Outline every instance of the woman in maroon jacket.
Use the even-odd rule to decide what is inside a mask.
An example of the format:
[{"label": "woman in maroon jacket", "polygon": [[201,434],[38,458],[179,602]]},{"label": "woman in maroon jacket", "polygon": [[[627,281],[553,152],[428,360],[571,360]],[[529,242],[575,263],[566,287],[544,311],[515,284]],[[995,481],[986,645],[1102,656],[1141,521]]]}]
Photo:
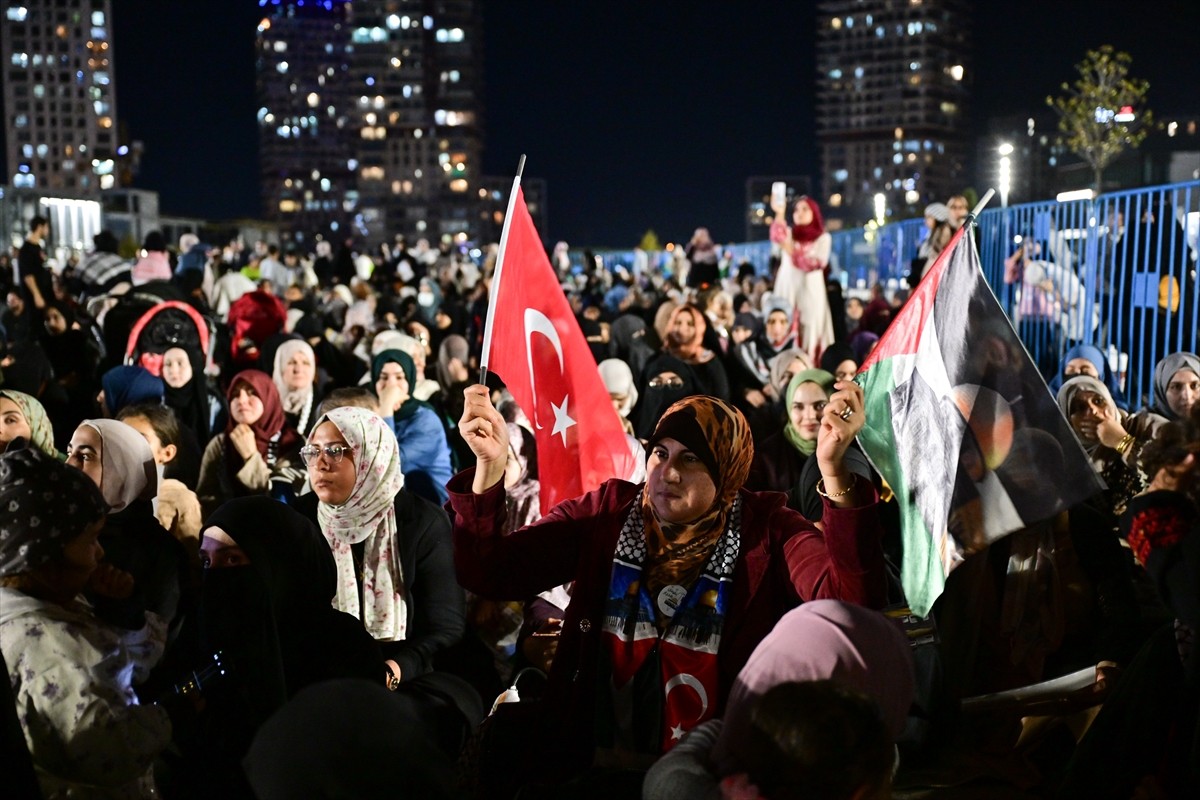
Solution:
[{"label": "woman in maroon jacket", "polygon": [[537,522],[505,536],[503,474],[507,453],[507,428],[482,386],[468,387],[460,431],[476,456],[476,468],[459,474],[449,484],[457,572],[461,585],[487,598],[518,599],[574,580],[547,689],[542,735],[526,744],[538,754],[543,776],[549,764],[560,780],[593,765],[643,769],[696,725],[721,714],[732,683],[756,645],[788,610],[807,600],[830,598],[881,608],[886,594],[875,489],[846,469],[842,456],[864,423],[861,389],[842,381],[824,409],[816,454],[823,478],[818,488],[825,500],[823,532],[784,505],[784,494],[743,492],[754,448],[743,414],[719,399],[703,396],[684,398],[665,412],[648,444],[647,480],[642,487],[614,479],[579,498],[561,503]]}]

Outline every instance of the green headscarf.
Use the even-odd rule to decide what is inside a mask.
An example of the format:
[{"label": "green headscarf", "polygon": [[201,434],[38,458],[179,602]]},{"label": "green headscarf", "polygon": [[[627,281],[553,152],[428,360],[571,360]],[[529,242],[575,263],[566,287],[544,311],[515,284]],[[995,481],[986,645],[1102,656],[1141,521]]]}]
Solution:
[{"label": "green headscarf", "polygon": [[[416,374],[415,363],[407,353],[397,349],[388,349],[382,351],[374,357],[372,364],[372,377],[373,383],[377,383],[384,366],[389,363],[396,363],[400,365],[408,383],[409,389],[409,397],[393,415],[398,420],[407,419],[416,413],[421,406],[429,406],[411,396],[416,387]],[[382,409],[386,417],[389,409]]]},{"label": "green headscarf", "polygon": [[789,443],[805,456],[810,456],[814,453],[817,446],[817,439],[810,440],[803,439],[792,423],[790,416],[790,407],[796,390],[802,383],[811,382],[817,384],[822,390],[827,398],[832,394],[835,381],[835,376],[825,370],[817,369],[809,369],[797,373],[789,383],[784,398],[784,407],[788,414],[788,418],[784,430],[785,437]]},{"label": "green headscarf", "polygon": [[35,448],[59,460],[65,459],[56,449],[54,443],[54,434],[52,425],[43,407],[39,401],[30,395],[14,390],[6,389],[0,391],[0,396],[10,400],[19,407],[31,430],[30,445]]}]

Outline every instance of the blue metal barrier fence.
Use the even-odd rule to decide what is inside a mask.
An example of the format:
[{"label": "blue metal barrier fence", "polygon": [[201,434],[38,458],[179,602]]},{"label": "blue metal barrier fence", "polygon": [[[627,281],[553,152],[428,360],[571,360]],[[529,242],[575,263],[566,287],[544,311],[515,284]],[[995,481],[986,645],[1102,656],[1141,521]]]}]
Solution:
[{"label": "blue metal barrier fence", "polygon": [[[1098,346],[1123,384],[1131,409],[1136,410],[1153,398],[1153,367],[1164,355],[1182,350],[1196,352],[1200,298],[1200,283],[1197,278],[1200,226],[1200,180],[1117,192],[1070,202],[1047,201],[985,210],[978,216],[977,239],[985,277],[1047,380],[1059,370],[1063,353],[1077,343]],[[879,283],[893,291],[903,288],[912,262],[927,232],[922,218],[877,227],[833,232],[831,267],[835,276],[851,292]],[[770,275],[771,244],[765,241],[730,245],[733,265],[749,262],[759,275]],[[596,252],[608,268],[631,267],[639,256],[633,251]],[[657,271],[670,270],[671,254],[653,253],[644,255],[644,266]]]}]

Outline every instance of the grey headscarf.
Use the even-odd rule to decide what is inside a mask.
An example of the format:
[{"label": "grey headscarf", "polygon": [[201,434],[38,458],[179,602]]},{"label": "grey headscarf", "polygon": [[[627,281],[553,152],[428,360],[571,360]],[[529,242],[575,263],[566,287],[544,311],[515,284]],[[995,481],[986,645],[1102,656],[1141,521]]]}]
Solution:
[{"label": "grey headscarf", "polygon": [[83,420],[82,425],[88,425],[97,431],[102,441],[101,462],[102,466],[101,491],[112,513],[122,511],[135,501],[143,499],[153,500],[158,494],[158,474],[152,451],[144,437],[136,430],[123,422],[107,419]]},{"label": "grey headscarf", "polygon": [[1200,357],[1193,353],[1184,351],[1170,354],[1159,361],[1155,367],[1153,383],[1154,391],[1154,403],[1152,410],[1172,422],[1181,419],[1170,407],[1167,400],[1167,388],[1172,377],[1181,369],[1190,369],[1200,378]]},{"label": "grey headscarf", "polygon": [[446,337],[439,346],[436,372],[438,383],[445,389],[449,389],[453,383],[449,370],[449,364],[452,359],[457,359],[465,366],[469,366],[470,345],[462,335],[453,334]]},{"label": "grey headscarf", "polygon": [[67,543],[83,532],[87,526],[105,515],[106,505],[100,491],[86,475],[35,448],[26,448],[0,456],[0,577],[22,574],[35,569],[55,559]]},{"label": "grey headscarf", "polygon": [[[1124,416],[1117,407],[1108,389],[1103,382],[1090,376],[1084,375],[1078,375],[1064,382],[1057,394],[1057,402],[1064,417],[1070,422],[1070,410],[1072,401],[1080,391],[1089,391],[1101,395],[1110,409],[1114,419],[1121,420]],[[1081,443],[1090,456],[1100,445],[1099,441],[1091,442],[1086,442],[1080,439]],[[1079,434],[1075,431],[1078,439]]]}]

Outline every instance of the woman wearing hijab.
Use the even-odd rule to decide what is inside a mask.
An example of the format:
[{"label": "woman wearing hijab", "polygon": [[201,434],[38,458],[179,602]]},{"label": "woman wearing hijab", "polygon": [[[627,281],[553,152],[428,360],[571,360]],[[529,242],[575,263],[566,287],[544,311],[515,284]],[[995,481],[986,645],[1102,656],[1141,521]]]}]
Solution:
[{"label": "woman wearing hijab", "polygon": [[162,375],[165,395],[163,403],[174,410],[181,425],[191,431],[202,446],[206,446],[215,431],[223,427],[227,413],[223,400],[215,391],[211,391],[204,376],[204,358],[200,352],[174,347],[163,352]]},{"label": "woman wearing hijab", "polygon": [[723,400],[729,401],[729,385],[727,375],[721,362],[714,352],[703,347],[703,341],[708,325],[705,315],[695,306],[683,305],[673,311],[668,321],[664,351],[690,366],[696,381],[696,391],[718,397]]},{"label": "woman wearing hijab", "polygon": [[333,607],[337,574],[333,557],[317,526],[296,511],[264,495],[230,499],[209,518],[202,533],[201,558],[204,574],[197,616],[197,656],[220,652],[232,678],[205,696],[206,707],[199,721],[200,735],[195,737],[198,750],[187,754],[196,774],[186,775],[194,796],[212,796],[219,787],[228,797],[230,776],[241,774],[238,765],[258,727],[304,687],[330,679],[357,678],[383,685],[388,673],[378,647],[355,617]]},{"label": "woman wearing hijab", "polygon": [[598,367],[601,379],[609,393],[610,399],[621,423],[627,434],[633,434],[633,427],[629,417],[638,401],[639,396],[632,371],[626,362],[610,357],[599,362]]},{"label": "woman wearing hijab", "polygon": [[[824,533],[784,506],[782,496],[742,490],[754,452],[748,425],[738,410],[716,398],[695,395],[673,405],[661,419],[650,440],[646,484],[639,486],[615,479],[578,498],[561,503],[538,522],[504,536],[502,470],[507,459],[507,429],[483,386],[470,387],[460,428],[477,456],[475,469],[458,474],[450,484],[457,573],[465,587],[486,597],[528,596],[575,579],[545,697],[545,740],[554,752],[538,751],[540,774],[557,781],[576,775],[593,763],[643,769],[695,725],[721,715],[734,680],[756,646],[787,611],[801,602],[826,597],[881,608],[886,595],[875,490],[847,470],[843,456],[863,423],[862,390],[852,384],[832,396],[825,408],[816,456],[821,465]],[[513,774],[536,774],[531,767]]]},{"label": "woman wearing hijab", "polygon": [[[680,745],[657,762],[647,775],[643,796],[666,800],[712,796],[721,778],[742,773],[751,761],[757,761],[748,750],[756,702],[775,686],[791,682],[836,681],[841,685],[864,693],[876,703],[891,743],[902,734],[915,692],[914,667],[909,643],[897,625],[878,612],[834,600],[816,600],[787,613],[757,647],[736,679],[723,720],[711,720],[690,733]],[[884,774],[889,774],[894,758],[887,758]],[[830,770],[832,758],[815,768]],[[854,753],[839,753],[839,758],[854,758]]]},{"label": "woman wearing hijab", "polygon": [[679,359],[666,353],[657,356],[648,363],[643,374],[641,398],[635,412],[635,433],[641,440],[649,440],[662,414],[675,402],[698,393],[697,383],[691,367]]},{"label": "woman wearing hijab", "polygon": [[275,353],[273,368],[273,381],[280,395],[287,425],[301,436],[307,435],[315,418],[319,400],[315,391],[315,383],[317,376],[317,364],[314,352],[310,345],[302,339],[288,339],[279,345]]},{"label": "woman wearing hijab", "polygon": [[372,376],[384,421],[392,429],[399,444],[400,463],[406,480],[410,482],[410,490],[432,502],[443,503],[447,497],[444,484],[452,477],[451,454],[442,420],[430,405],[411,396],[411,387],[416,385],[416,367],[410,356],[399,350],[389,349],[377,354],[372,363]]},{"label": "woman wearing hijab", "polygon": [[[815,489],[821,473],[811,461],[816,449],[822,414],[837,382],[834,376],[823,370],[815,369],[798,372],[790,381],[784,396],[790,399],[787,405],[787,417],[783,427],[766,438],[756,450],[746,485],[751,491],[778,491],[787,493],[789,507],[811,520],[821,519],[822,503]],[[874,474],[859,448],[851,446],[844,455],[847,468],[860,479],[871,480]]]},{"label": "woman wearing hijab", "polygon": [[[170,742],[171,724],[162,706],[137,704],[133,684],[142,681],[164,651],[165,625],[161,619],[148,615],[138,630],[119,630],[99,620],[81,594],[87,584],[113,593],[129,579],[99,562],[105,553],[97,538],[105,516],[105,501],[97,487],[83,474],[32,448],[0,456],[0,629],[0,644],[8,673],[1,678],[11,684],[26,745],[37,769],[37,779],[44,797],[157,797],[151,765]],[[6,775],[6,793],[19,791]]]},{"label": "woman wearing hijab", "polygon": [[189,560],[186,550],[155,518],[153,504],[158,490],[158,473],[150,447],[138,431],[122,422],[100,419],[84,421],[75,431],[68,447],[66,463],[87,475],[100,490],[108,507],[107,520],[99,540],[105,551],[104,562],[134,576],[133,593],[122,601],[90,596],[100,616],[111,623],[130,630],[142,627],[146,610],[155,613],[169,625],[172,638],[186,608],[181,596],[189,586]]},{"label": "woman wearing hijab", "polygon": [[12,441],[18,438],[24,439],[29,445],[55,458],[62,459],[54,445],[54,431],[43,407],[39,401],[25,393],[9,389],[2,389],[0,393],[0,453],[4,452]]},{"label": "woman wearing hijab", "polygon": [[1166,420],[1157,414],[1147,411],[1129,414],[1118,409],[1106,386],[1094,377],[1079,375],[1064,382],[1057,395],[1058,405],[1087,453],[1093,466],[1107,484],[1105,509],[1117,516],[1121,515],[1130,499],[1145,489],[1149,481],[1138,465],[1140,452]]},{"label": "woman wearing hijab", "polygon": [[213,438],[205,450],[201,464],[197,493],[206,518],[225,500],[252,494],[268,494],[289,500],[304,479],[297,452],[302,440],[287,425],[278,392],[270,377],[258,370],[244,370],[233,377],[228,394],[229,418],[225,432]]},{"label": "woman wearing hijab", "polygon": [[799,346],[814,360],[819,358],[821,351],[833,342],[833,324],[825,283],[825,271],[828,267],[832,244],[831,236],[825,231],[819,207],[811,198],[801,197],[796,202],[793,210],[791,227],[779,219],[772,223],[770,234],[771,241],[781,247],[784,257],[776,277],[773,294],[790,302],[799,318]]},{"label": "woman wearing hijab", "polygon": [[332,551],[337,571],[335,607],[360,619],[383,653],[396,685],[431,671],[433,656],[460,639],[464,625],[464,596],[455,578],[447,519],[443,510],[406,490],[398,444],[390,426],[375,413],[359,407],[340,407],[320,417],[301,453],[306,462],[313,492],[298,499],[295,508],[317,524]]},{"label": "woman wearing hijab", "polygon": [[1154,372],[1154,403],[1149,410],[1169,421],[1175,421],[1187,418],[1191,408],[1200,398],[1200,357],[1191,352],[1178,352],[1166,356],[1156,364]]},{"label": "woman wearing hijab", "polygon": [[818,368],[832,374],[836,380],[843,381],[853,380],[859,368],[859,359],[851,347],[846,342],[835,342],[822,353]]},{"label": "woman wearing hijab", "polygon": [[1085,344],[1078,344],[1067,350],[1063,357],[1061,371],[1047,384],[1050,391],[1056,395],[1065,381],[1078,375],[1086,375],[1100,380],[1104,383],[1118,408],[1122,411],[1128,411],[1128,402],[1104,356],[1098,348]]}]

